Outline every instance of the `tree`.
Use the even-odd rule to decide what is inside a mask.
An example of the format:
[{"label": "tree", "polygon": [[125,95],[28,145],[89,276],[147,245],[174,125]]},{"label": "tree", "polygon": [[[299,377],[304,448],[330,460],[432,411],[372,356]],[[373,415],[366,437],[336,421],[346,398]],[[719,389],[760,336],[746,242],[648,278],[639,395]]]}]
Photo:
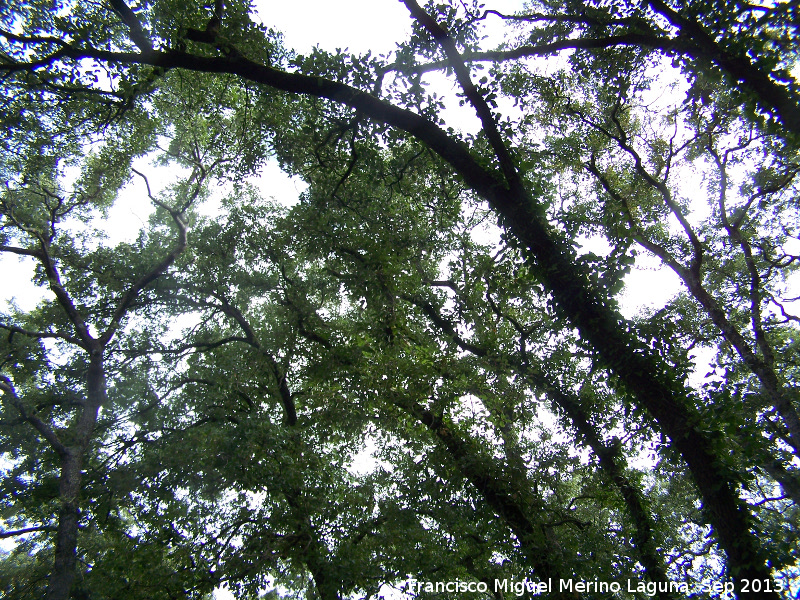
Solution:
[{"label": "tree", "polygon": [[[779,597],[796,565],[799,427],[794,357],[797,328],[787,283],[798,261],[788,244],[797,238],[798,111],[796,6],[703,3],[532,3],[514,16],[466,3],[420,4],[404,0],[415,29],[389,59],[320,51],[300,57],[282,48],[279,34],[253,23],[247,3],[216,3],[213,9],[164,1],[133,7],[115,0],[72,16],[68,7],[9,5],[0,12],[6,122],[3,251],[37,257],[58,303],[29,315],[9,315],[3,379],[4,446],[13,450],[13,466],[38,486],[55,467],[33,472],[36,450],[18,428],[33,426],[58,456],[120,464],[115,527],[85,517],[102,542],[78,529],[78,489],[86,511],[112,482],[84,484],[61,465],[59,524],[41,508],[54,497],[45,492],[5,505],[20,531],[70,531],[70,544],[47,538],[16,551],[18,568],[33,580],[49,547],[55,546],[48,597],[65,599],[78,571],[94,594],[114,594],[101,579],[102,545],[132,544],[145,557],[157,540],[170,550],[158,560],[188,575],[174,584],[189,596],[224,582],[250,595],[267,583],[325,598],[377,594],[381,584],[414,578],[487,582],[507,578],[650,581],[662,599],[688,594],[721,563],[740,597]],[[57,255],[49,251],[65,211],[102,204],[131,172],[130,158],[153,149],[160,134],[173,137],[164,153],[194,170],[169,201],[154,199],[178,228],[178,244],[146,265],[132,260],[130,282],[110,267],[108,251],[76,248],[67,234]],[[70,414],[48,385],[63,376],[88,416],[106,402],[96,383],[106,376],[108,344],[124,334],[125,382],[110,419],[124,419],[128,427],[99,429],[91,418],[70,447],[56,435],[65,415],[49,424],[31,411],[41,395]],[[643,252],[675,271],[687,290],[658,311],[626,320],[617,304],[625,275]],[[245,182],[271,154],[310,185],[297,207],[284,211],[268,207]],[[186,248],[185,213],[212,172],[230,183],[220,219],[195,222],[198,238],[179,269],[172,267]],[[450,77],[481,124],[479,133],[459,133],[442,120],[444,101],[421,84],[430,71]],[[86,150],[93,138],[133,140],[88,162],[73,194],[60,194],[57,163]],[[35,342],[53,336],[90,354],[83,393],[74,367]],[[698,387],[688,383],[696,347],[712,348],[721,377]],[[348,468],[367,436],[376,439],[378,459],[391,466],[358,477]],[[508,32],[500,49],[482,48],[481,26],[492,18]],[[180,315],[195,322],[178,341],[150,326]],[[707,215],[680,182],[692,171],[709,199]],[[500,240],[479,244],[476,233],[497,221]],[[70,268],[76,291],[61,285],[55,261]],[[76,568],[77,547],[98,557],[91,568]],[[137,310],[146,322],[122,328],[122,319]],[[657,99],[667,81],[682,101]],[[144,389],[154,401],[130,415]],[[649,448],[652,469],[637,467]],[[116,186],[97,183],[109,171]],[[87,314],[101,323],[92,335]]]},{"label": "tree", "polygon": [[[48,597],[67,597],[76,574],[77,539],[81,526],[80,491],[95,488],[92,509],[107,512],[104,522],[119,537],[128,527],[114,497],[119,482],[108,465],[127,461],[119,439],[147,410],[148,399],[115,394],[116,385],[132,386],[128,393],[142,393],[148,375],[146,362],[134,370],[118,340],[127,333],[129,323],[137,318],[149,322],[143,333],[153,336],[165,335],[166,324],[143,293],[175,263],[187,246],[186,213],[204,192],[206,180],[226,159],[209,151],[213,136],[204,125],[201,135],[194,113],[190,122],[173,119],[170,125],[176,129],[166,157],[191,169],[186,180],[177,182],[160,199],[152,195],[147,178],[131,166],[132,159],[154,147],[157,131],[149,129],[144,115],[132,110],[121,123],[108,127],[105,143],[98,141],[83,159],[75,156],[82,148],[69,139],[60,147],[58,161],[42,159],[39,154],[6,157],[5,173],[17,169],[19,176],[8,178],[2,199],[3,229],[2,252],[31,257],[37,261],[37,281],[48,286],[54,298],[29,315],[18,312],[4,317],[0,325],[7,333],[3,364],[8,373],[0,375],[10,436],[3,444],[13,458],[23,457],[8,474],[8,496],[49,497],[48,486],[57,485],[55,514],[31,505],[13,513],[15,521],[43,523],[34,527],[24,527],[17,533],[56,532],[53,565],[48,581]],[[89,230],[133,172],[144,180],[147,195],[158,209],[149,231],[143,231],[135,244],[103,245],[101,230],[85,237],[75,231]],[[68,165],[82,169],[71,188],[64,187],[61,173]],[[169,98],[156,99],[156,107],[175,111]],[[30,444],[30,426],[45,444]],[[118,519],[111,525],[107,522],[112,511]],[[15,337],[29,339],[20,346]],[[94,480],[84,482],[86,470]],[[40,475],[29,481],[31,470]]]}]

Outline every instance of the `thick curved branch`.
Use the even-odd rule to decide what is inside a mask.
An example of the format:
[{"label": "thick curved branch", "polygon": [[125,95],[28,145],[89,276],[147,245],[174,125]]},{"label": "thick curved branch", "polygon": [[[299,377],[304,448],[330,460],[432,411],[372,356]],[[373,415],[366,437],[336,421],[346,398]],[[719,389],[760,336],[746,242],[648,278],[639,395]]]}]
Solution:
[{"label": "thick curved branch", "polygon": [[37,250],[8,246],[0,246],[0,251],[36,258],[42,266],[52,291],[75,330],[81,347],[89,351],[95,346],[96,342],[89,332],[88,327],[84,319],[77,309],[72,299],[62,284],[58,270],[50,254],[50,239],[40,232],[26,225],[15,217],[13,208],[3,203],[4,213],[13,225],[33,238],[38,246]]},{"label": "thick curved branch", "polygon": [[[521,490],[515,494],[507,485],[504,478],[491,471],[485,461],[481,461],[467,442],[463,440],[439,417],[410,398],[402,395],[392,398],[392,402],[428,428],[448,451],[458,466],[463,476],[474,485],[492,509],[496,511],[512,529],[531,565],[540,579],[552,578],[557,579],[563,576],[560,566],[554,561],[548,549],[541,544],[546,541],[541,533],[542,525],[531,520],[528,514],[528,508],[522,499],[530,495],[529,490]],[[553,597],[567,598],[572,596],[561,594]]]},{"label": "thick curved branch", "polygon": [[41,260],[43,254],[38,250],[34,250],[12,246],[0,245],[0,252],[4,252],[17,255],[33,257]]},{"label": "thick curved branch", "polygon": [[688,47],[685,53],[695,58],[709,58],[737,82],[741,82],[747,88],[754,93],[759,103],[779,116],[787,130],[800,135],[800,104],[796,98],[792,96],[787,88],[778,84],[756,66],[745,56],[736,56],[729,53],[697,22],[685,17],[662,0],[648,0],[648,4],[654,11],[663,16],[686,37],[692,40],[698,49],[694,52]]},{"label": "thick curved branch", "polygon": [[[682,41],[670,38],[648,34],[631,32],[623,34],[598,38],[587,38],[567,39],[536,45],[525,45],[509,50],[493,50],[478,52],[465,52],[459,56],[465,63],[484,62],[490,62],[497,63],[529,57],[546,56],[567,50],[590,49],[603,49],[624,46],[649,47],[670,52],[676,51],[682,47]],[[451,61],[437,61],[409,68],[398,66],[394,68],[403,72],[419,74],[452,68]]]},{"label": "thick curved branch", "polygon": [[498,159],[504,176],[510,189],[522,189],[523,183],[512,157],[499,131],[493,114],[486,100],[472,81],[468,68],[454,41],[446,30],[414,0],[403,0],[410,13],[431,35],[444,51],[460,85],[466,97],[475,110],[494,152]]},{"label": "thick curved branch", "polygon": [[71,297],[62,283],[56,266],[49,253],[49,249],[43,241],[40,246],[41,248],[41,254],[39,258],[49,282],[49,287],[53,292],[68,318],[77,332],[81,347],[90,352],[97,346],[96,340],[92,336],[84,319],[77,309]]},{"label": "thick curved branch", "polygon": [[146,52],[152,51],[153,47],[149,37],[142,26],[138,18],[123,0],[108,0],[110,5],[128,27],[130,31],[130,37],[141,51]]},{"label": "thick curved branch", "polygon": [[49,36],[24,36],[16,34],[0,28],[0,36],[13,41],[24,45],[35,44],[53,44],[63,48],[69,48],[69,44],[62,39]]}]

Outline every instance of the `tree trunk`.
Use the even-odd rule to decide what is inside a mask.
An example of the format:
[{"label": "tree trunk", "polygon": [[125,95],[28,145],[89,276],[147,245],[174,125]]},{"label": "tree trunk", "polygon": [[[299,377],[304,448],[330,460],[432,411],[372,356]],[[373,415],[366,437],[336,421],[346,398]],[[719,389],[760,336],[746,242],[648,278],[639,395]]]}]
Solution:
[{"label": "tree trunk", "polygon": [[59,493],[61,500],[61,506],[59,511],[56,538],[54,565],[48,583],[46,600],[68,600],[75,575],[77,539],[79,518],[78,497],[81,483],[82,453],[70,448],[68,454],[62,458],[62,464],[59,482]]},{"label": "tree trunk", "polygon": [[75,577],[77,557],[77,543],[80,513],[79,498],[81,488],[83,460],[96,424],[100,407],[106,399],[106,385],[102,351],[98,348],[91,352],[86,382],[86,400],[72,428],[76,444],[67,448],[67,452],[62,457],[61,471],[59,481],[59,493],[61,504],[56,539],[54,565],[48,581],[46,600],[68,600]]}]

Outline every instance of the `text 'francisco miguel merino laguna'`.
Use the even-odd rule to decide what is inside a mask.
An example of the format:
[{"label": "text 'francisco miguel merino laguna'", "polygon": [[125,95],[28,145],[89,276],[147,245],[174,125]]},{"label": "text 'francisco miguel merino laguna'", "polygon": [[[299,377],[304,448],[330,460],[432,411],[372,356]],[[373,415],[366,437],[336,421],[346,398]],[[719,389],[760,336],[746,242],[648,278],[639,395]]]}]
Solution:
[{"label": "text 'francisco miguel merino laguna'", "polygon": [[[689,584],[681,582],[658,582],[627,580],[623,583],[612,581],[559,579],[555,585],[552,579],[544,581],[495,579],[493,592],[511,593],[519,597],[525,593],[534,595],[549,594],[556,589],[560,592],[595,593],[616,593],[622,591],[635,592],[649,596],[667,592],[689,595]],[[426,582],[410,579],[408,583],[408,592],[413,593],[419,592],[442,593],[489,592],[489,584],[485,582],[456,580],[443,582]],[[732,594],[735,588],[732,581],[705,583],[697,587],[699,592],[712,592]]]}]

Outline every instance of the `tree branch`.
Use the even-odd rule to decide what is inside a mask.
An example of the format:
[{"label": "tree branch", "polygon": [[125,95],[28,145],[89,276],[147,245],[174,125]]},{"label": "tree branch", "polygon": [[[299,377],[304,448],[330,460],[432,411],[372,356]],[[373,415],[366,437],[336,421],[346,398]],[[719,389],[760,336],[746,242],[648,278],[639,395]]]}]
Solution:
[{"label": "tree branch", "polygon": [[138,48],[143,52],[149,52],[153,50],[152,42],[150,41],[149,37],[143,28],[139,20],[127,4],[122,0],[108,0],[110,5],[128,27],[130,31],[130,36]]},{"label": "tree branch", "polygon": [[472,81],[467,66],[454,41],[446,30],[438,23],[414,0],[402,0],[411,14],[430,34],[433,38],[444,50],[450,65],[454,70],[458,81],[466,97],[474,108],[495,154],[498,159],[509,189],[513,190],[522,189],[523,183],[513,159],[497,127],[496,120],[486,100]]},{"label": "tree branch", "polygon": [[10,332],[9,338],[16,333],[29,337],[37,339],[47,339],[49,338],[62,339],[72,344],[82,347],[81,341],[75,337],[60,333],[55,332],[40,332],[27,330],[16,326],[3,323],[0,323],[0,329],[4,329]]},{"label": "tree branch", "polygon": [[686,37],[692,40],[698,50],[693,52],[689,47],[685,53],[695,58],[709,58],[737,82],[742,82],[746,88],[753,92],[761,105],[777,114],[783,122],[784,127],[795,134],[800,134],[800,105],[796,97],[792,97],[788,88],[778,84],[756,66],[745,56],[735,56],[726,51],[699,23],[683,16],[662,0],[648,0],[648,4],[654,11],[663,16]]},{"label": "tree branch", "polygon": [[[108,326],[99,339],[101,345],[105,346],[113,336],[131,305],[142,290],[148,285],[160,277],[175,261],[187,247],[187,230],[182,218],[182,213],[200,193],[205,172],[197,178],[194,191],[183,210],[179,211],[175,210],[150,195],[149,181],[147,185],[148,194],[152,202],[169,213],[178,229],[178,240],[172,250],[158,263],[138,279],[127,289],[119,301]],[[144,177],[140,172],[132,169],[134,173]]]},{"label": "tree branch", "polygon": [[71,450],[63,444],[53,429],[34,414],[28,412],[20,398],[19,398],[13,385],[9,378],[4,375],[0,374],[0,391],[4,392],[4,396],[8,398],[10,402],[19,413],[22,418],[33,426],[42,436],[62,459],[71,455]]},{"label": "tree branch", "polygon": [[42,260],[42,253],[38,250],[34,250],[4,245],[0,245],[0,252],[5,252],[24,256],[28,256],[36,258]]},{"label": "tree branch", "polygon": [[57,528],[52,526],[36,526],[34,527],[30,527],[18,530],[8,531],[4,531],[0,530],[0,539],[2,539],[24,535],[29,533],[42,532],[53,532],[57,531]]}]

